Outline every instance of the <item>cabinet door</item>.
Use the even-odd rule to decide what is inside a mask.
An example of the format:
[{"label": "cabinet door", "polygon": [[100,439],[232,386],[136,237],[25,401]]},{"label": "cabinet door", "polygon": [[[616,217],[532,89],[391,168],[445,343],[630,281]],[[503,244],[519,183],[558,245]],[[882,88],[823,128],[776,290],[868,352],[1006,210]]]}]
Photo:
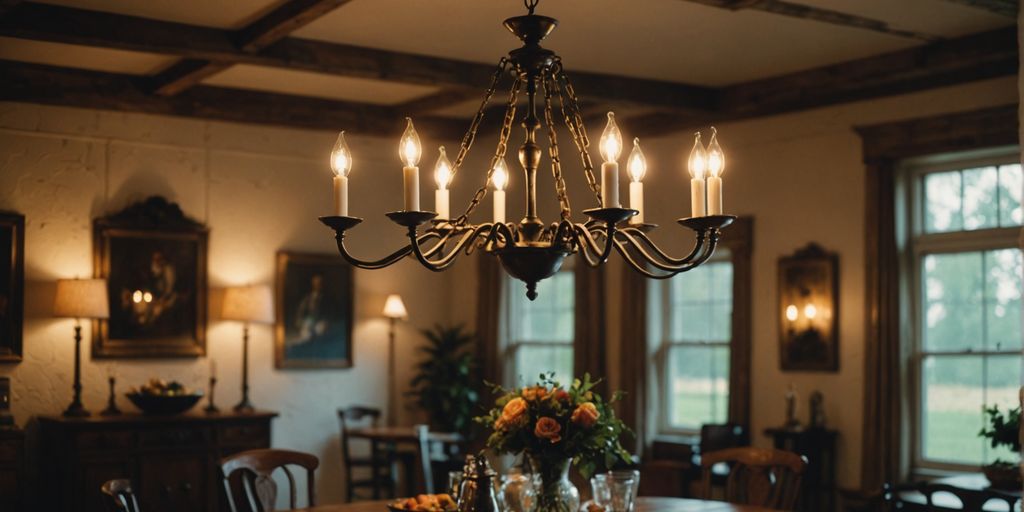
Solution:
[{"label": "cabinet door", "polygon": [[178,512],[186,510],[205,510],[207,506],[208,463],[205,454],[178,455],[172,454],[148,454],[141,463],[140,480],[141,485],[140,496],[140,503],[146,511],[162,512]]}]

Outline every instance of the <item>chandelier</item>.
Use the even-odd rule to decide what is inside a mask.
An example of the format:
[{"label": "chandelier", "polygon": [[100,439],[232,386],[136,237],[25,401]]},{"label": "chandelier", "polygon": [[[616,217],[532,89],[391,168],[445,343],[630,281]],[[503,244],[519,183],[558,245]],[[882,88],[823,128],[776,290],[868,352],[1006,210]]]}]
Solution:
[{"label": "chandelier", "polygon": [[[696,268],[712,256],[722,229],[732,223],[736,216],[722,214],[722,180],[724,158],[714,127],[707,148],[697,132],[687,163],[691,178],[691,216],[676,220],[680,225],[695,232],[695,246],[684,258],[670,257],[646,235],[657,226],[643,221],[643,185],[646,161],[636,138],[628,160],[630,208],[620,206],[618,159],[623,148],[622,136],[611,111],[598,145],[603,158],[598,185],[589,151],[590,144],[577,96],[558,55],[538,44],[558,25],[554,18],[533,14],[539,0],[524,0],[529,14],[506,19],[503,25],[524,43],[501,59],[452,163],[442,147],[435,168],[435,212],[420,209],[418,163],[423,149],[410,118],[400,141],[399,156],[403,162],[404,210],[386,213],[387,218],[407,230],[409,244],[378,260],[364,260],[354,257],[346,248],[346,234],[363,220],[348,214],[348,177],[353,161],[342,131],[330,156],[334,179],[335,215],[320,217],[320,221],[335,231],[338,249],[343,258],[359,269],[382,269],[411,255],[430,271],[444,271],[461,255],[479,249],[497,257],[508,274],[524,282],[529,300],[537,298],[536,284],[558,272],[565,258],[576,253],[592,268],[604,264],[615,249],[630,267],[649,278],[664,279]],[[476,192],[463,214],[452,216],[449,206],[449,187],[472,147],[489,102],[503,79],[511,81],[498,140],[483,185]],[[574,223],[563,176],[556,130],[556,117],[568,127],[597,207],[582,211],[590,219]],[[520,222],[505,221],[505,189],[509,179],[505,156],[523,88],[527,98],[521,121],[526,137],[518,152],[518,160],[526,174],[526,213]],[[542,157],[537,131],[546,130],[547,149],[561,220],[546,225],[537,214],[536,178]],[[493,222],[473,224],[467,220],[492,188]]]}]

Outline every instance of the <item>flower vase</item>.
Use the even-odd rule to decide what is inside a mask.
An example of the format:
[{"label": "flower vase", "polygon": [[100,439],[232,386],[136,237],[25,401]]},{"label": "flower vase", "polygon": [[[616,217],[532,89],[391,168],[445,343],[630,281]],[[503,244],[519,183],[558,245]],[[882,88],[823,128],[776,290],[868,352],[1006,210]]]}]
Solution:
[{"label": "flower vase", "polygon": [[569,479],[570,458],[549,460],[529,455],[529,461],[536,479],[536,505],[535,512],[578,512],[580,505],[580,495],[578,490]]}]

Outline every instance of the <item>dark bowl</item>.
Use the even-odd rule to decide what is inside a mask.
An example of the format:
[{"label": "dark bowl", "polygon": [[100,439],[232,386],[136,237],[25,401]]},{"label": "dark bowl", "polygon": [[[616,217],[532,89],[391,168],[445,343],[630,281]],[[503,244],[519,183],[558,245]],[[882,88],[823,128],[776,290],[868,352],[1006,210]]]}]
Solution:
[{"label": "dark bowl", "polygon": [[201,393],[197,393],[186,395],[176,395],[170,396],[154,395],[135,393],[128,393],[126,395],[132,403],[146,414],[159,415],[175,415],[185,412],[194,407],[203,396]]}]

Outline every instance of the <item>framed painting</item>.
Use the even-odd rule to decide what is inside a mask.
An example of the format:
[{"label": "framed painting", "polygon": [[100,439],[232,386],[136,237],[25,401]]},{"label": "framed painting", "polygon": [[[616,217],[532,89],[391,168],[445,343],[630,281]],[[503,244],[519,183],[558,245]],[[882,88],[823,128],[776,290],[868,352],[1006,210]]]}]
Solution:
[{"label": "framed painting", "polygon": [[24,215],[10,212],[0,212],[0,270],[0,330],[0,363],[11,362],[20,362],[22,358],[22,344],[24,272]]},{"label": "framed painting", "polygon": [[835,372],[839,369],[838,338],[838,255],[813,243],[789,256],[780,258],[778,266],[779,292],[778,310],[780,342],[780,362],[782,371],[816,371]]},{"label": "framed painting", "polygon": [[277,256],[275,296],[276,321],[275,328],[275,367],[280,368],[348,368],[352,366],[353,298],[353,268],[336,255],[279,252]]},{"label": "framed painting", "polygon": [[186,217],[178,205],[155,195],[118,213],[94,220],[94,264],[96,276],[107,280],[110,315],[109,319],[95,321],[92,355],[99,358],[134,357],[197,357],[205,354],[206,313],[207,309],[207,249],[208,231],[202,224]]}]

